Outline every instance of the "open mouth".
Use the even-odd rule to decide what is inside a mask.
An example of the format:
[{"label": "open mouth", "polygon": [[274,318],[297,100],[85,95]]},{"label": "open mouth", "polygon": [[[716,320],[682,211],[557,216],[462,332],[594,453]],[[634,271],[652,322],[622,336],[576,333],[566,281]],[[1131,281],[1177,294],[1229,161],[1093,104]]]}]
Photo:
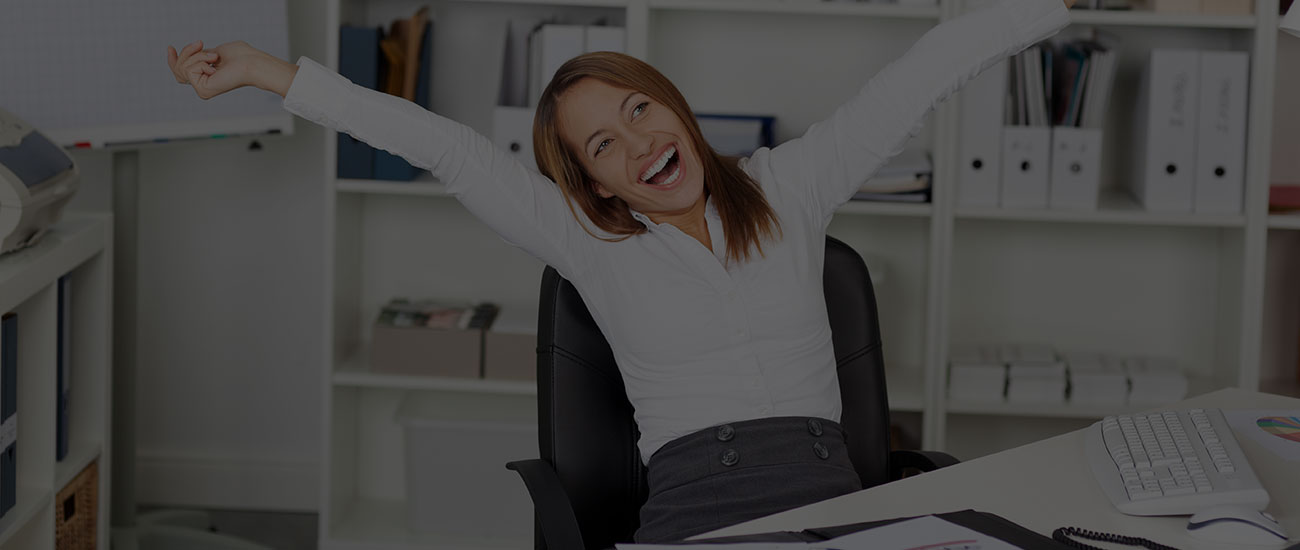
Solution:
[{"label": "open mouth", "polygon": [[675,146],[669,146],[661,155],[640,177],[641,182],[653,185],[668,185],[674,183],[680,176],[681,172],[680,159]]}]

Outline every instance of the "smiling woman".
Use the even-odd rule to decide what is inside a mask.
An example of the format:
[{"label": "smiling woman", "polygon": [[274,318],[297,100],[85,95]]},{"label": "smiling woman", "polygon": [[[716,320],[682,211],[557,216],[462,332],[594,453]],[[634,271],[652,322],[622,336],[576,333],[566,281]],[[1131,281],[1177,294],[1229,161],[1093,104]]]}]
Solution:
[{"label": "smiling woman", "polygon": [[611,52],[596,52],[579,56],[562,65],[541,97],[534,124],[535,155],[541,172],[559,184],[568,200],[577,203],[596,226],[623,239],[648,230],[632,213],[640,212],[656,223],[669,223],[714,250],[705,220],[706,199],[711,198],[723,225],[729,261],[747,261],[752,249],[762,253],[761,240],[778,236],[780,223],[758,184],[738,166],[738,159],[721,157],[707,144],[684,97],[668,79],[649,65],[633,57]]},{"label": "smiling woman", "polygon": [[282,94],[287,110],[398,155],[432,172],[465,207],[502,237],[555,268],[576,287],[612,349],[641,435],[637,445],[648,472],[649,493],[635,538],[639,542],[667,542],[858,490],[862,485],[847,455],[835,358],[822,286],[826,230],[832,216],[889,158],[899,153],[933,108],[985,69],[1068,25],[1068,0],[994,0],[994,4],[939,24],[921,37],[903,56],[870,78],[858,93],[800,137],[742,158],[721,157],[706,143],[686,99],[661,73],[639,59],[607,52],[584,54],[563,64],[543,94],[534,123],[534,149],[541,172],[530,169],[472,129],[401,99],[357,86],[306,57],[293,65],[236,42],[208,50],[194,44],[168,56],[176,78],[207,99],[239,86],[253,85]]}]

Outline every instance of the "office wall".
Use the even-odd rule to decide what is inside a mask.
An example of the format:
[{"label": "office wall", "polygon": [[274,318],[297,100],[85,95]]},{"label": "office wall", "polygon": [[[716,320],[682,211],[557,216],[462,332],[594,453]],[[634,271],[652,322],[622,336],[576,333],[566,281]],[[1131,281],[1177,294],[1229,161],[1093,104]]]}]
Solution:
[{"label": "office wall", "polygon": [[[324,296],[323,171],[320,128],[298,119],[292,136],[259,140],[262,150],[249,150],[250,139],[222,140],[144,149],[139,152],[137,443],[137,500],[142,504],[172,504],[255,509],[312,509],[316,508],[323,350],[320,320]],[[311,0],[290,0],[290,57],[305,55],[324,60],[323,9]],[[158,70],[166,70],[161,49]]]}]

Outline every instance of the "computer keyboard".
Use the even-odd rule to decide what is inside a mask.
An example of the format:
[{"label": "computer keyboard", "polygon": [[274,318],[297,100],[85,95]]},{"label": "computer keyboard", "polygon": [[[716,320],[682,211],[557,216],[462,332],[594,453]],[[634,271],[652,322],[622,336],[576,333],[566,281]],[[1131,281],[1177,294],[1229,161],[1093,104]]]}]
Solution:
[{"label": "computer keyboard", "polygon": [[1207,408],[1109,416],[1087,430],[1087,456],[1094,474],[1103,490],[1119,511],[1133,515],[1182,515],[1193,514],[1214,505],[1237,504],[1263,510],[1269,502],[1269,495],[1261,485],[1219,409]]}]

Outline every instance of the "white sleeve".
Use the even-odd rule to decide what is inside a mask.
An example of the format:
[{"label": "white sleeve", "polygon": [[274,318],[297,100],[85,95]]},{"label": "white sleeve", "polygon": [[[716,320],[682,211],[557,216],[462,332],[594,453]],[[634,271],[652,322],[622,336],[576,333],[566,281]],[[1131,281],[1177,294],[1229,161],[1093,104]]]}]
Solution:
[{"label": "white sleeve", "polygon": [[303,56],[298,62],[299,69],[284,100],[285,109],[308,120],[348,134],[372,146],[396,154],[417,167],[429,170],[465,207],[509,243],[525,250],[570,278],[583,267],[591,238],[574,217],[557,184],[525,165],[469,127],[433,113],[405,99],[359,86],[312,60]]},{"label": "white sleeve", "polygon": [[779,182],[792,195],[805,198],[812,213],[828,221],[836,209],[850,198],[890,157],[900,152],[909,138],[919,132],[929,112],[984,69],[1059,31],[1070,22],[1068,11],[1061,0],[1002,0],[997,4],[962,15],[930,29],[906,53],[873,76],[857,95],[838,108],[829,118],[812,125],[804,135],[772,149],[764,160],[758,155],[754,160],[767,163]]}]

